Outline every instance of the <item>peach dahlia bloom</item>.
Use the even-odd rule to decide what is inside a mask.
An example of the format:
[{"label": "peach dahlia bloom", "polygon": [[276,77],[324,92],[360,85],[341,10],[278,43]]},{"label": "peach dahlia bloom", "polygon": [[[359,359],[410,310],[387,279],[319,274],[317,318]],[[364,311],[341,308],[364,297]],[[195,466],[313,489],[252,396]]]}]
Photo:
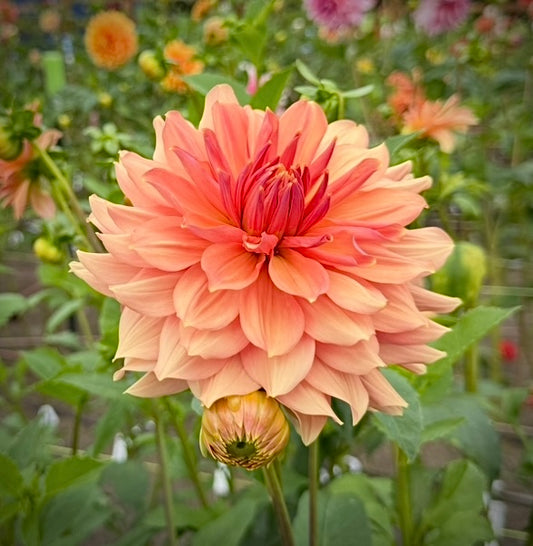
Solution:
[{"label": "peach dahlia bloom", "polygon": [[470,126],[476,125],[478,121],[476,117],[468,107],[459,106],[460,99],[457,95],[453,95],[444,102],[438,100],[436,101],[424,100],[412,105],[403,115],[404,131],[409,132],[421,131],[422,136],[430,138],[438,142],[442,152],[451,153],[455,147],[455,132],[465,133]]},{"label": "peach dahlia bloom", "polygon": [[124,151],[116,167],[119,185],[133,206],[118,205],[92,195],[90,219],[98,229],[107,254],[79,252],[71,270],[98,291],[119,301],[123,306],[116,357],[125,359],[114,379],[120,379],[127,372],[142,372],[142,377],[126,391],[137,396],[154,397],[189,390],[209,409],[218,399],[263,390],[278,401],[293,418],[304,443],[313,442],[329,418],[339,421],[331,406],[332,396],[351,405],[354,424],[370,409],[398,414],[406,404],[381,374],[381,368],[393,363],[421,373],[427,365],[443,355],[427,345],[446,330],[430,319],[431,314],[452,310],[459,301],[424,289],[421,280],[442,265],[453,247],[450,238],[438,227],[407,229],[427,203],[419,194],[431,185],[430,177],[414,178],[408,163],[390,167],[386,145],[369,148],[366,129],[349,120],[329,124],[321,108],[314,102],[298,101],[280,115],[240,106],[231,88],[222,84],[209,92],[198,130],[176,110],[155,119],[156,147],[152,160]]},{"label": "peach dahlia bloom", "polygon": [[[26,140],[19,156],[11,161],[0,160],[0,202],[3,207],[12,207],[15,218],[20,219],[23,215],[29,203],[31,207],[37,215],[45,219],[53,218],[56,211],[55,203],[43,184],[43,178],[36,154],[30,141]],[[42,149],[48,149],[57,143],[61,136],[59,131],[52,129],[44,132],[35,140],[36,144]]]}]

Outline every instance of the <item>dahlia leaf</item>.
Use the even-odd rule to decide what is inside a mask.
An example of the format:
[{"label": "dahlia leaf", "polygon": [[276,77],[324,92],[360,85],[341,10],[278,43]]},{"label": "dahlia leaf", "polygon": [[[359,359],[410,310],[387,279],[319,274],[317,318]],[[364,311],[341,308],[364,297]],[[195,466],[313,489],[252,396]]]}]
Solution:
[{"label": "dahlia leaf", "polygon": [[[327,490],[318,492],[318,538],[317,545],[322,546],[335,546],[343,544],[358,544],[364,546],[372,545],[372,538],[370,526],[363,502],[354,491],[338,491]],[[293,525],[295,540],[295,546],[304,546],[309,544],[309,495],[307,491],[299,498],[297,513]]]},{"label": "dahlia leaf", "polygon": [[520,309],[520,306],[509,308],[503,308],[483,306],[479,306],[474,309],[470,310],[460,317],[453,329],[433,344],[433,347],[446,352],[447,356],[437,362],[434,366],[445,366],[454,365],[465,352],[468,348],[486,336],[492,329],[500,324]]},{"label": "dahlia leaf", "polygon": [[270,79],[263,84],[257,91],[251,100],[250,103],[253,108],[262,109],[270,108],[271,110],[275,110],[278,104],[282,94],[293,71],[292,67],[273,74]]},{"label": "dahlia leaf", "polygon": [[419,395],[406,379],[393,370],[383,370],[382,372],[393,387],[401,396],[408,403],[408,407],[403,410],[403,414],[399,416],[388,415],[378,412],[373,415],[373,420],[379,430],[385,434],[388,439],[398,445],[406,454],[410,463],[416,458],[422,441],[423,421],[423,417],[419,401]]},{"label": "dahlia leaf", "polygon": [[237,81],[229,77],[214,73],[204,72],[205,73],[188,76],[184,76],[184,79],[191,88],[204,95],[206,95],[214,86],[221,84],[227,84],[231,86],[240,104],[248,104],[249,98],[244,85]]}]

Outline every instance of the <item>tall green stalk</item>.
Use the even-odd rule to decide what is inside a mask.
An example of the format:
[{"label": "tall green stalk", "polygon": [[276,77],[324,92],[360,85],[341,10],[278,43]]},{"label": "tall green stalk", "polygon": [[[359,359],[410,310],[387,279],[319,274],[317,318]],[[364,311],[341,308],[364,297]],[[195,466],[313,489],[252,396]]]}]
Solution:
[{"label": "tall green stalk", "polygon": [[168,398],[163,397],[162,400],[175,430],[182,445],[184,461],[188,471],[189,476],[194,486],[197,495],[200,502],[204,508],[209,507],[209,503],[201,482],[199,476],[197,465],[197,460],[194,452],[191,446],[187,433],[183,424],[183,415],[176,406],[172,406]]},{"label": "tall green stalk", "polygon": [[285,501],[280,481],[277,474],[274,463],[262,468],[265,480],[278,521],[282,542],[283,546],[294,546],[294,541],[289,513]]},{"label": "tall green stalk", "polygon": [[407,456],[401,448],[395,445],[396,465],[396,505],[403,546],[414,546],[413,540],[414,530],[414,526],[412,510],[410,483],[410,465],[408,461]]},{"label": "tall green stalk", "polygon": [[174,516],[173,500],[171,479],[170,478],[168,458],[166,443],[165,428],[162,412],[158,402],[153,403],[156,426],[156,438],[158,453],[160,461],[161,476],[164,495],[164,505],[167,528],[168,540],[169,546],[178,546],[178,539],[175,531],[176,527]]},{"label": "tall green stalk", "polygon": [[318,456],[319,444],[317,439],[309,447],[309,464],[308,472],[309,478],[309,546],[317,546],[319,542],[318,531]]}]

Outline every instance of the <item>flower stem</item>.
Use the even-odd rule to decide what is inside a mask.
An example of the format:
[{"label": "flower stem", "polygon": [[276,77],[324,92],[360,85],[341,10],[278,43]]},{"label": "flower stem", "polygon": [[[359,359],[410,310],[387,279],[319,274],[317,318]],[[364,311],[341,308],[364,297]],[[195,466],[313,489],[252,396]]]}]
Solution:
[{"label": "flower stem", "polygon": [[270,463],[267,467],[263,467],[263,472],[265,480],[278,520],[283,546],[294,546],[294,541],[289,514],[285,501],[280,481],[278,478],[274,465]]},{"label": "flower stem", "polygon": [[308,475],[309,473],[309,546],[315,546],[319,543],[318,536],[318,457],[318,439],[309,446]]},{"label": "flower stem", "polygon": [[164,504],[167,528],[168,540],[169,546],[177,546],[178,540],[175,531],[176,525],[174,521],[174,514],[171,482],[169,472],[169,468],[165,436],[165,428],[162,413],[157,403],[154,403],[154,413],[156,424],[156,439],[161,468],[161,476],[163,484],[164,498]]},{"label": "flower stem", "polygon": [[413,519],[411,503],[410,482],[410,466],[406,455],[402,449],[395,445],[396,457],[396,467],[397,471],[396,484],[397,488],[396,493],[396,498],[397,510],[402,538],[402,544],[405,546],[413,546]]},{"label": "flower stem", "polygon": [[167,397],[161,398],[171,420],[172,424],[182,444],[184,461],[187,467],[188,473],[196,491],[199,501],[205,509],[210,506],[200,480],[197,465],[197,461],[182,420],[183,416],[180,408],[172,405]]},{"label": "flower stem", "polygon": [[468,392],[473,393],[477,392],[478,388],[478,375],[479,371],[478,360],[478,348],[477,344],[475,344],[467,350],[465,354],[465,390]]},{"label": "flower stem", "polygon": [[72,440],[71,442],[72,456],[76,456],[78,451],[81,422],[83,411],[88,400],[88,395],[83,395],[80,399],[77,405],[74,420],[72,432]]},{"label": "flower stem", "polygon": [[[56,195],[60,194],[65,197],[71,209],[67,206],[69,213],[66,212],[63,199],[62,210],[69,216],[69,220],[82,232],[82,238],[88,249],[98,252],[102,250],[101,244],[93,230],[87,226],[87,219],[85,214],[80,206],[77,198],[72,188],[70,183],[58,166],[45,149],[40,148],[34,141],[33,143],[34,150],[41,158],[58,183],[59,191]],[[71,211],[73,211],[78,220],[77,223],[73,218]]]}]

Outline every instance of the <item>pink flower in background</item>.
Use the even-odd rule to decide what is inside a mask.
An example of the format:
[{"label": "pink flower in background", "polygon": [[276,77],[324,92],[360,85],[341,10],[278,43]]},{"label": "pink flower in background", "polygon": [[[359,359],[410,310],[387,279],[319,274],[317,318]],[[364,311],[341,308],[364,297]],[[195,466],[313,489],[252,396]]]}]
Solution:
[{"label": "pink flower in background", "polygon": [[377,0],[304,0],[304,6],[310,19],[312,19],[318,26],[323,27],[331,31],[339,31],[359,26],[364,16],[364,14],[375,6]]},{"label": "pink flower in background", "polygon": [[[50,219],[55,215],[56,209],[53,199],[43,186],[41,173],[35,162],[37,158],[30,141],[25,141],[20,155],[15,159],[11,161],[0,160],[0,202],[3,207],[12,207],[16,218],[20,219],[29,203],[31,207],[37,215],[45,219]],[[43,132],[36,140],[36,144],[43,149],[47,149],[55,145],[61,136],[60,132],[54,129]]]},{"label": "pink flower in background", "polygon": [[223,84],[210,91],[198,130],[176,110],[154,120],[156,147],[152,160],[124,151],[116,168],[119,185],[132,206],[117,205],[92,195],[90,219],[98,229],[107,254],[79,252],[71,270],[97,290],[122,303],[117,357],[125,360],[116,380],[129,371],[144,374],[127,392],[138,396],[157,397],[189,389],[208,409],[219,399],[261,391],[280,402],[293,417],[306,445],[315,439],[329,418],[339,421],[330,404],[333,396],[351,405],[354,424],[370,409],[399,414],[406,405],[379,370],[394,363],[418,374],[443,353],[426,345],[447,330],[431,320],[432,314],[451,311],[460,301],[425,290],[422,280],[442,265],[453,247],[451,239],[438,227],[407,229],[427,205],[419,193],[431,185],[429,177],[413,178],[409,162],[391,167],[385,144],[370,149],[367,130],[348,119],[329,123],[320,107],[311,101],[298,101],[280,115],[240,106],[231,88]]},{"label": "pink flower in background", "polygon": [[413,15],[416,26],[425,32],[430,35],[437,35],[452,30],[461,24],[468,16],[470,9],[470,0],[421,0],[419,5]]}]

